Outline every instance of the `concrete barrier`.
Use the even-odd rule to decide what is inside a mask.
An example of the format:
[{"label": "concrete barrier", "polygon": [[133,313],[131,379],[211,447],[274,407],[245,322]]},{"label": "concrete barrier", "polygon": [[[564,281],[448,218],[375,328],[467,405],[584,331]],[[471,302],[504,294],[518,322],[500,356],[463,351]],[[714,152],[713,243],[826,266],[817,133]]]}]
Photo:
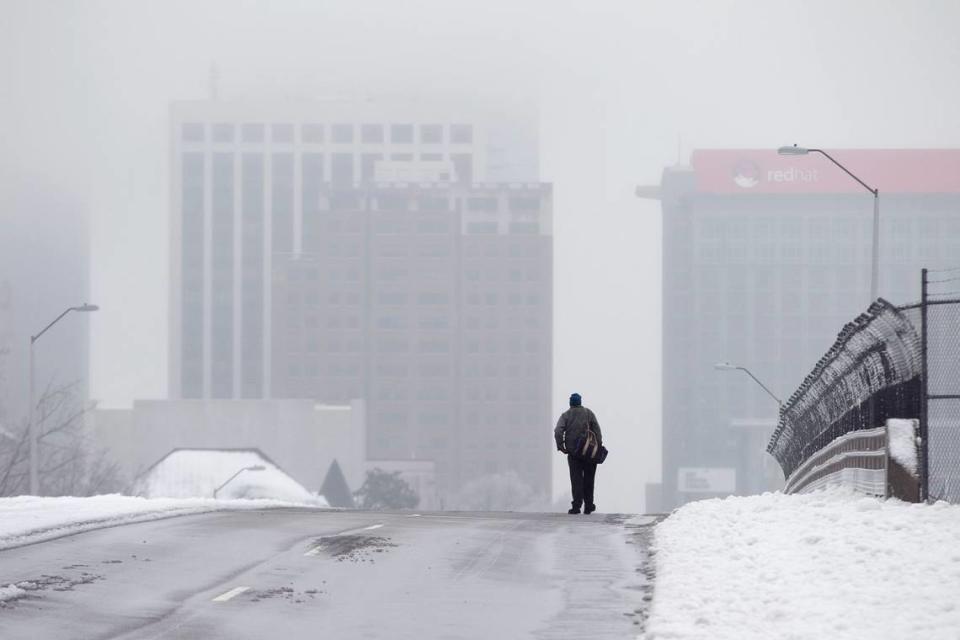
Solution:
[{"label": "concrete barrier", "polygon": [[[917,420],[890,420],[882,427],[846,433],[836,438],[812,455],[789,476],[784,489],[785,493],[806,493],[828,485],[848,486],[865,494],[883,497],[894,497],[910,502],[920,502],[920,489],[916,469],[917,449],[916,442]],[[908,433],[904,433],[904,427],[903,422],[909,422]]]}]

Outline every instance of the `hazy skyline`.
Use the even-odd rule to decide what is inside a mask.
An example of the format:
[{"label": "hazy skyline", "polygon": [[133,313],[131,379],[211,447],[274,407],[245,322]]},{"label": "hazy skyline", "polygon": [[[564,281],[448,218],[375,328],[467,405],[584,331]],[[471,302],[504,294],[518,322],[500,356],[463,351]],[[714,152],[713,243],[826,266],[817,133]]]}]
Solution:
[{"label": "hazy skyline", "polygon": [[[218,65],[222,99],[393,96],[421,98],[480,95],[484,101],[534,101],[540,114],[541,180],[554,184],[555,309],[554,407],[559,414],[570,391],[578,391],[600,419],[612,457],[600,472],[598,490],[604,511],[640,511],[644,482],[659,478],[660,388],[660,206],[634,197],[634,185],[659,183],[660,171],[698,147],[767,148],[795,142],[824,148],[951,147],[960,145],[960,86],[954,79],[960,66],[960,47],[953,33],[960,9],[954,2],[888,2],[564,3],[286,3],[4,2],[7,19],[0,26],[0,125],[4,150],[0,163],[0,204],[12,202],[12,191],[45,184],[75,201],[91,227],[90,299],[103,309],[91,319],[91,397],[110,407],[166,394],[169,185],[169,105],[174,100],[208,98],[210,66]],[[555,475],[555,495],[566,492],[562,474]]]}]

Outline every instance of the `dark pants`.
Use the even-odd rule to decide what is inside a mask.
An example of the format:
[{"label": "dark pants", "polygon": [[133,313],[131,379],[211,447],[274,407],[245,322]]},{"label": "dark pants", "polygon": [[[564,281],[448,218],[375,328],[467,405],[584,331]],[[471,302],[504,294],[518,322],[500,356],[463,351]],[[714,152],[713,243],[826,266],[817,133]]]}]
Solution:
[{"label": "dark pants", "polygon": [[572,497],[572,507],[579,510],[583,504],[591,508],[595,508],[594,499],[594,483],[597,464],[593,462],[583,461],[568,454],[568,462],[570,474]]}]

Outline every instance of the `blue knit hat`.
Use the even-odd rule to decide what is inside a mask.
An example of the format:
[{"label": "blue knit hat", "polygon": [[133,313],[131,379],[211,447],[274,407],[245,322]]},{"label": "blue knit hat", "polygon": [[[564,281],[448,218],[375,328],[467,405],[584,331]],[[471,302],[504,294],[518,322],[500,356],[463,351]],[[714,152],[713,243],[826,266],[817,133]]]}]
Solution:
[{"label": "blue knit hat", "polygon": [[582,400],[580,394],[574,393],[570,396],[569,403],[571,407],[581,406],[581,402]]}]

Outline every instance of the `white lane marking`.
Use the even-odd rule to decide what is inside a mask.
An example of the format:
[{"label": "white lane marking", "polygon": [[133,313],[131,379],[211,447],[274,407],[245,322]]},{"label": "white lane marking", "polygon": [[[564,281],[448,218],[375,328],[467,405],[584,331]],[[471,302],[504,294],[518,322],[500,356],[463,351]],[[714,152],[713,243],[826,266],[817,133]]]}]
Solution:
[{"label": "white lane marking", "polygon": [[421,514],[411,514],[407,517],[421,517]]},{"label": "white lane marking", "polygon": [[345,531],[335,534],[334,537],[339,536],[350,535],[358,533],[365,531],[374,530],[385,526],[381,523],[382,524],[376,524],[361,528]]},{"label": "white lane marking", "polygon": [[225,602],[230,600],[236,596],[251,589],[247,586],[240,586],[232,589],[212,599],[213,602]]}]

